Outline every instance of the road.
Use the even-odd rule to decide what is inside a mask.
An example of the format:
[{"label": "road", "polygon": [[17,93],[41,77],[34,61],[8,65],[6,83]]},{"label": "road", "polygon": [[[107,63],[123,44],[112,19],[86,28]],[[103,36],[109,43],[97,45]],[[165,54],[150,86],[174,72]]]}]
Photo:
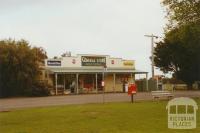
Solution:
[{"label": "road", "polygon": [[[51,106],[62,105],[79,104],[98,103],[103,103],[103,94],[83,94],[81,95],[73,95],[57,96],[41,97],[15,98],[6,98],[0,99],[0,111],[8,111],[14,109],[24,108],[35,107],[40,107]],[[106,93],[104,99],[106,103],[109,102],[127,102],[131,100],[127,93]],[[200,91],[178,91],[174,92],[175,97],[190,97],[194,98],[195,97],[200,98]],[[139,100],[153,100],[153,99],[150,92],[139,92],[134,96],[134,100],[138,101]]]}]

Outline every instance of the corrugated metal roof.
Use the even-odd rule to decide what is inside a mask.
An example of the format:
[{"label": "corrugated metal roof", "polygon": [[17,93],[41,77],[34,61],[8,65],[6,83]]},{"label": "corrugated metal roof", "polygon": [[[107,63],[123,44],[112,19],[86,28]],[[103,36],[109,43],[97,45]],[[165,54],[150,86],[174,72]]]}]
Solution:
[{"label": "corrugated metal roof", "polygon": [[84,67],[78,68],[80,67],[75,68],[77,67],[72,68],[66,67],[45,67],[46,70],[48,70],[53,73],[102,73],[103,71],[107,73],[129,73],[144,74],[149,73],[147,72],[138,70],[130,68],[110,68],[104,69],[101,67]]}]

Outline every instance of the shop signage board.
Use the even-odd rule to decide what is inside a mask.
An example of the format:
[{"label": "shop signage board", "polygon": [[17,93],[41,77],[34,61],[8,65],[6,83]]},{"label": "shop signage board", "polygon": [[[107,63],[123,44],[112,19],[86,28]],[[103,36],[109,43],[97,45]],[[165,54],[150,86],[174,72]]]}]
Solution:
[{"label": "shop signage board", "polygon": [[49,60],[47,62],[48,67],[49,66],[61,66],[61,61]]},{"label": "shop signage board", "polygon": [[106,64],[106,57],[102,57],[88,56],[82,56],[81,59],[82,66],[105,66]]},{"label": "shop signage board", "polygon": [[132,61],[125,61],[123,62],[124,66],[133,66],[134,64],[134,62]]}]

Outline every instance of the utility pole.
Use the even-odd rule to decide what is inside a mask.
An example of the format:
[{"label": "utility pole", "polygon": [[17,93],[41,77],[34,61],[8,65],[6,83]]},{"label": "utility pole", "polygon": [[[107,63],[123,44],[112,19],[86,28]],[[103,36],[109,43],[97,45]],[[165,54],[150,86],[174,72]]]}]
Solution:
[{"label": "utility pole", "polygon": [[152,69],[152,78],[154,78],[154,38],[158,39],[157,38],[159,37],[152,34],[150,35],[143,35],[146,37],[150,37],[151,39],[151,61],[152,65],[151,63]]},{"label": "utility pole", "polygon": [[104,80],[102,80],[103,94],[103,103],[105,103],[105,73],[107,70],[107,66],[105,64],[103,67],[102,79]]}]

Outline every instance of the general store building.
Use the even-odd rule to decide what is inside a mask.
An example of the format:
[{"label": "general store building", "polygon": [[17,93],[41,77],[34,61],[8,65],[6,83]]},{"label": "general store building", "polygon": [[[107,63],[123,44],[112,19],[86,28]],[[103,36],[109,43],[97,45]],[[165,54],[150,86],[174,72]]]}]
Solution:
[{"label": "general store building", "polygon": [[[90,93],[113,92],[125,92],[127,84],[135,82],[135,74],[145,74],[147,80],[148,72],[140,71],[135,68],[135,60],[125,60],[121,58],[114,58],[107,55],[95,55],[83,54],[79,54],[76,56],[68,56],[55,59],[45,59],[45,67],[46,77],[48,84],[52,85],[55,95],[60,94],[71,94]],[[147,86],[148,88],[148,81]]]}]

